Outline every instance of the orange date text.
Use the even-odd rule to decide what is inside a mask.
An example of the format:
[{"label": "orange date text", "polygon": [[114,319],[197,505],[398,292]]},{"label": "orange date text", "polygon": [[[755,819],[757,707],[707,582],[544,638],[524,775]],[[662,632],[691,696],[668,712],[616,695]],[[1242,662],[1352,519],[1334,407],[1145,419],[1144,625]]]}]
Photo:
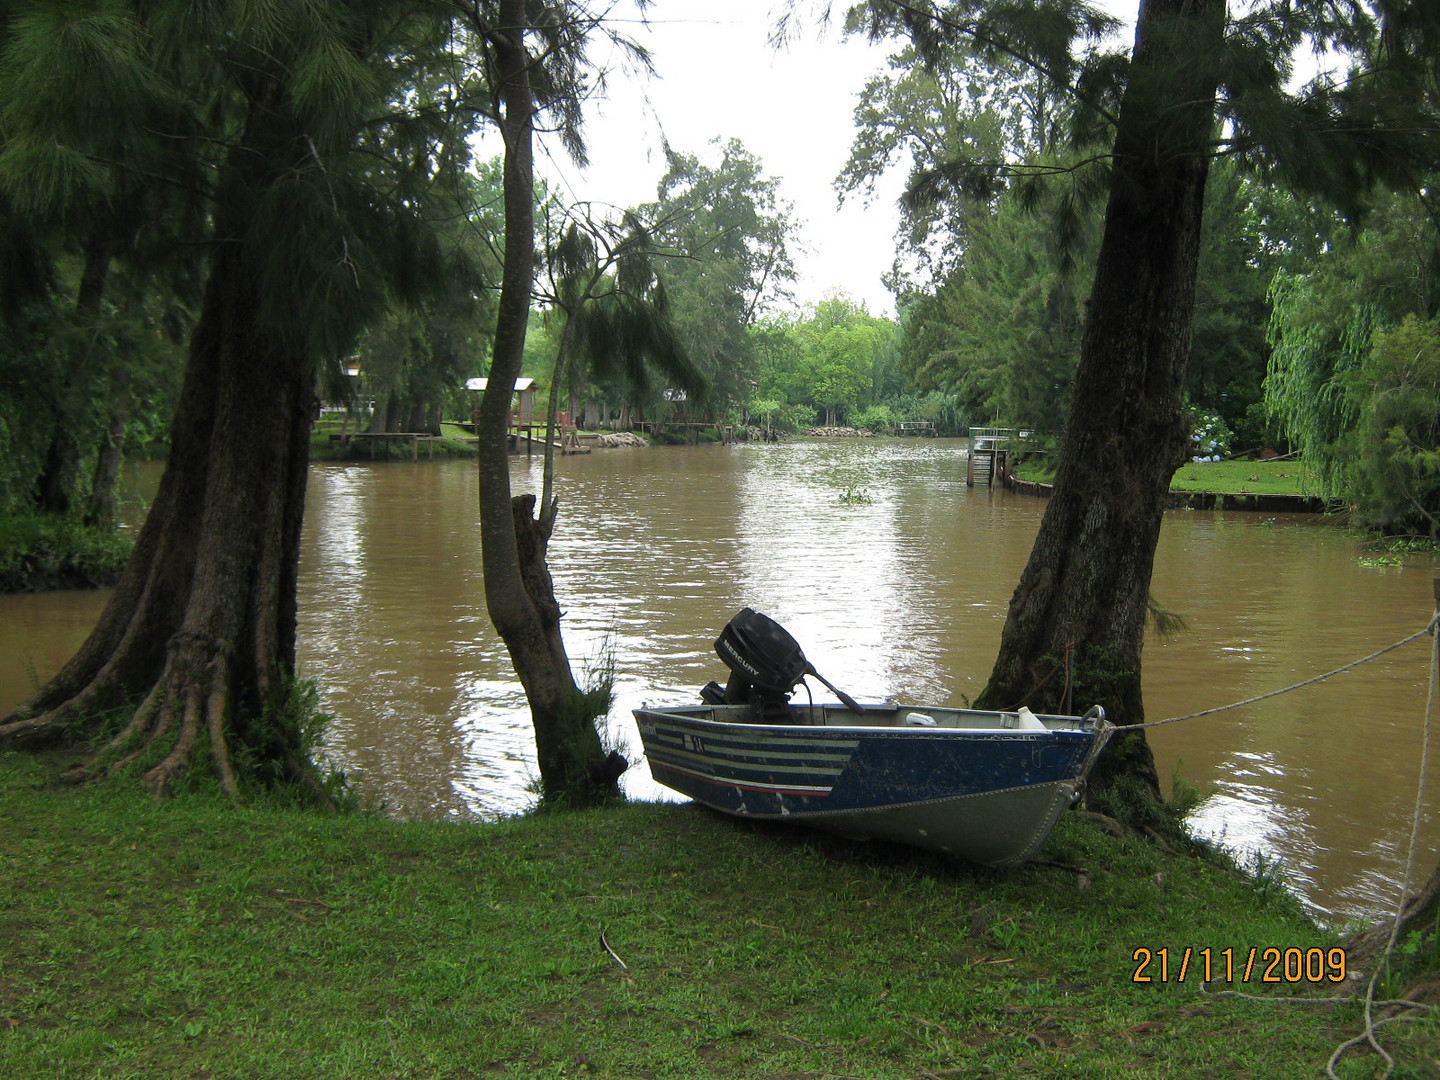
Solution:
[{"label": "orange date text", "polygon": [[1131,981],[1137,983],[1182,983],[1187,981],[1204,982],[1300,984],[1341,983],[1347,978],[1345,949],[1340,947],[1326,949],[1270,946],[1249,948],[1139,947],[1133,951]]}]

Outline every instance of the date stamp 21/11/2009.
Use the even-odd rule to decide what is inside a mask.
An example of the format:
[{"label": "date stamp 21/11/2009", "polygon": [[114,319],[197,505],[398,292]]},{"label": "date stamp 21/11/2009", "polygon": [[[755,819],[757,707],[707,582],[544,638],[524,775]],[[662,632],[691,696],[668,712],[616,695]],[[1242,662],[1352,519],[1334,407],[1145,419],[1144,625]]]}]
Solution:
[{"label": "date stamp 21/11/2009", "polygon": [[1131,981],[1137,983],[1204,982],[1298,984],[1341,983],[1347,979],[1346,954],[1344,947],[1321,948],[1268,947],[1214,949],[1210,947],[1158,948],[1139,947],[1134,950]]}]

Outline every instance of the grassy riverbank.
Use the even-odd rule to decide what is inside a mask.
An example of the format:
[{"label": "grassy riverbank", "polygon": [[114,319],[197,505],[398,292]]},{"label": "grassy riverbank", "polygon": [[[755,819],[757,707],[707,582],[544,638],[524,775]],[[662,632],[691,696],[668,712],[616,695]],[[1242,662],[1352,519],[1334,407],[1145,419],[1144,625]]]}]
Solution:
[{"label": "grassy riverbank", "polygon": [[[1297,461],[1237,461],[1190,463],[1182,466],[1172,478],[1170,490],[1177,493],[1207,493],[1221,495],[1255,494],[1301,496],[1318,495],[1318,484],[1303,464]],[[1020,463],[1015,470],[1017,476],[1023,480],[1051,483],[1054,478],[1054,456],[1044,456]]]},{"label": "grassy riverbank", "polygon": [[[363,435],[352,438],[365,429],[353,421],[346,422],[341,419],[326,417],[312,426],[310,460],[341,460],[349,458],[410,460],[417,455],[413,440],[399,437],[379,438]],[[477,452],[472,435],[458,424],[443,423],[440,438],[422,443],[417,456],[427,459],[437,456],[450,457],[475,457]]]},{"label": "grassy riverbank", "polygon": [[84,525],[75,518],[41,514],[9,516],[0,521],[0,593],[28,592],[61,589],[108,587],[116,583],[134,545],[111,528],[97,528]]},{"label": "grassy riverbank", "polygon": [[1187,464],[1178,469],[1171,481],[1171,492],[1198,492],[1224,494],[1315,495],[1319,493],[1318,484],[1305,465],[1297,461],[1260,461],[1239,460]]},{"label": "grassy riverbank", "polygon": [[[1358,1007],[1262,1003],[1203,994],[1193,967],[1180,983],[1175,958],[1185,946],[1329,948],[1333,940],[1307,923],[1273,880],[1257,886],[1231,871],[1067,820],[1043,856],[1071,867],[1031,866],[1004,872],[965,867],[904,849],[857,845],[798,832],[747,828],[689,806],[640,804],[576,815],[544,815],[492,825],[406,824],[369,816],[327,818],[276,808],[239,810],[204,792],[157,806],[127,786],[52,791],[34,758],[0,756],[0,941],[0,1076],[87,1077],[783,1077],[859,1076],[1316,1077],[1334,1045],[1357,1031]],[[1438,1067],[1434,1022],[1386,1037],[1411,1076]],[[1137,947],[1172,948],[1168,983],[1134,983]],[[1324,993],[1323,988],[1260,984],[1258,967],[1245,989],[1265,995]],[[1344,1076],[1372,1075],[1376,1058],[1345,1065]]]}]

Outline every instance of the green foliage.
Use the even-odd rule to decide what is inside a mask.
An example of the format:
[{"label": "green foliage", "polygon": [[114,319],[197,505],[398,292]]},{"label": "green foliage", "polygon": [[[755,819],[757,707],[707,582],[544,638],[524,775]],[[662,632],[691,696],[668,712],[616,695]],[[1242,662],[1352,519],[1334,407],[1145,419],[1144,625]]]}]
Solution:
[{"label": "green foliage", "polygon": [[[1085,268],[1092,262],[1099,236],[1099,207],[1071,206],[1079,216],[1064,236],[1055,230],[1053,218],[1063,194],[1053,190],[1026,191],[1016,187],[990,205],[969,207],[963,236],[956,240],[952,270],[930,291],[915,293],[905,307],[899,365],[914,386],[942,388],[954,396],[975,416],[994,423],[1025,425],[1058,434],[1068,411],[1071,379],[1078,356],[1089,283]],[[1239,424],[1260,400],[1266,358],[1263,339],[1268,271],[1258,254],[1263,240],[1252,204],[1259,188],[1243,183],[1231,168],[1217,168],[1215,182],[1208,187],[1191,354],[1189,400],[1219,415],[1227,425]],[[1247,448],[1265,441],[1257,434]]]},{"label": "green foliage", "polygon": [[[852,9],[847,29],[900,40],[887,73],[870,80],[856,110],[857,136],[838,184],[843,191],[873,193],[875,179],[898,159],[910,164],[901,246],[915,265],[896,268],[893,280],[909,304],[901,362],[915,386],[945,388],[982,419],[1057,429],[1066,411],[1088,281],[1071,279],[1070,268],[1091,263],[1100,204],[1109,192],[1108,157],[1129,72],[1125,46],[1102,41],[1104,18],[1094,8],[1059,2],[1018,5],[1002,0],[958,0],[936,5],[896,5],[877,0]],[[1337,231],[1338,215],[1313,205],[1315,193],[1353,218],[1368,208],[1363,197],[1379,181],[1415,188],[1437,172],[1433,86],[1440,8],[1415,3],[1378,11],[1364,5],[1281,4],[1258,3],[1226,16],[1222,49],[1209,59],[1218,88],[1218,129],[1225,133],[1207,188],[1187,388],[1190,401],[1217,411],[1248,449],[1274,441],[1260,405],[1266,358],[1267,289],[1274,271],[1301,272]],[[1356,66],[1348,80],[1325,77],[1292,91],[1293,53],[1303,45],[1348,56]],[[1298,379],[1285,396],[1323,411],[1334,404],[1322,392],[1329,372],[1317,380]],[[1278,391],[1300,343],[1291,336],[1291,350],[1270,373]],[[1409,235],[1433,253],[1432,230],[1420,223]],[[1304,195],[1290,198],[1272,180]]]},{"label": "green foliage", "polygon": [[1232,436],[1223,419],[1218,412],[1200,409],[1191,411],[1191,460],[1197,462],[1210,462],[1221,460],[1230,454]]},{"label": "green foliage", "polygon": [[[278,805],[310,806],[316,803],[316,790],[322,791],[336,809],[347,813],[360,808],[360,795],[349,787],[345,772],[326,762],[323,753],[325,731],[335,718],[321,708],[318,683],[287,674],[281,682],[278,698],[267,707],[259,723],[250,727],[262,737],[236,748],[235,759],[242,782]],[[292,749],[302,774],[296,775],[281,750],[285,747]]]},{"label": "green foliage", "polygon": [[115,585],[134,545],[111,528],[86,526],[76,519],[37,514],[12,514],[0,518],[0,593],[37,591],[60,588],[94,588]]},{"label": "green foliage", "polygon": [[1183,820],[1196,810],[1208,798],[1209,792],[1183,778],[1181,774],[1182,761],[1177,759],[1171,778],[1171,794],[1166,803],[1173,814],[1178,820]]},{"label": "green foliage", "polygon": [[599,763],[618,753],[618,748],[601,737],[598,728],[613,707],[616,671],[613,647],[607,640],[587,672],[582,685],[566,697],[555,728],[560,747],[562,782],[554,791],[544,792],[536,810],[543,812],[567,811],[623,801],[623,797],[613,779],[603,778],[596,773]]},{"label": "green foliage", "polygon": [[[757,357],[758,394],[761,401],[788,402],[795,408],[792,418],[798,420],[804,408],[810,413],[798,425],[852,423],[861,411],[886,404],[879,398],[894,366],[895,323],[870,315],[863,305],[842,294],[833,294],[794,317],[771,317],[761,321],[751,334]],[[869,414],[876,423],[884,420],[885,412]]]},{"label": "green foliage", "polygon": [[[437,288],[414,304],[393,306],[367,330],[358,347],[362,373],[359,381],[342,376],[326,380],[326,398],[361,408],[373,400],[385,430],[437,430],[441,418],[468,417],[475,401],[463,387],[467,378],[483,374],[494,315],[493,283],[498,277],[494,247],[503,244],[503,225],[494,211],[499,199],[501,162],[492,159],[459,179],[455,191],[438,191],[430,208],[444,266]],[[326,373],[338,372],[339,364],[325,368]]]},{"label": "green foliage", "polygon": [[898,421],[897,413],[888,405],[882,404],[867,407],[856,412],[852,419],[852,426],[862,429],[878,432],[888,432],[893,430]]},{"label": "green foliage", "polygon": [[1440,538],[1440,321],[1423,322],[1411,313],[1392,331],[1379,330],[1373,335],[1371,351],[1359,370],[1348,373],[1345,382],[1349,395],[1359,401],[1360,421],[1352,435],[1358,510],[1363,521],[1388,533],[1421,533]]},{"label": "green foliage", "polygon": [[169,427],[178,379],[180,349],[206,277],[204,261],[217,238],[261,254],[251,272],[259,287],[257,322],[306,368],[328,377],[364,328],[394,304],[416,303],[431,284],[473,278],[440,258],[431,215],[456,176],[456,159],[431,156],[446,131],[456,145],[465,141],[444,98],[462,87],[445,86],[446,19],[401,0],[365,5],[225,2],[199,5],[138,5],[117,0],[80,4],[39,0],[6,8],[0,30],[0,247],[8,334],[0,334],[0,369],[20,358],[41,376],[25,382],[22,425],[12,421],[8,392],[0,413],[0,509],[29,502],[43,473],[43,504],[56,507],[56,485],[73,499],[89,492],[92,462],[113,423],[123,419],[131,442],[150,442]]},{"label": "green foliage", "polygon": [[749,329],[766,310],[788,297],[787,287],[795,275],[789,248],[796,226],[792,206],[779,197],[779,179],[764,175],[762,163],[737,140],[711,143],[720,156],[715,164],[666,146],[667,172],[660,182],[655,203],[639,208],[639,214],[653,224],[655,250],[669,255],[663,270],[671,317],[678,338],[717,400],[743,402],[751,398],[749,381],[754,360],[753,342]]},{"label": "green foliage", "polygon": [[[915,276],[947,277],[960,253],[953,241],[966,235],[970,210],[1000,177],[993,163],[1021,154],[1054,134],[1050,107],[1041,81],[1002,61],[995,70],[973,65],[974,53],[951,49],[944,64],[921,63],[915,46],[907,44],[888,58],[889,72],[869,79],[855,109],[856,133],[848,159],[836,182],[843,195],[856,192],[873,199],[877,179],[899,158],[909,157],[908,188],[914,195],[902,201],[901,250],[919,265],[903,277],[913,287]],[[978,191],[979,199],[939,198],[945,186]],[[971,166],[965,175],[956,166],[962,163]],[[902,280],[897,257],[897,283]]]},{"label": "green foliage", "polygon": [[[1052,432],[1060,430],[1069,398],[1069,386],[1079,351],[1084,299],[1089,285],[1062,267],[1062,253],[1047,222],[1027,209],[1016,194],[1002,199],[992,213],[978,207],[968,219],[966,243],[957,268],[931,293],[915,296],[904,309],[899,364],[913,384],[922,389],[939,389],[953,396],[971,415],[989,422],[1021,424]],[[1092,251],[1097,234],[1093,217],[1072,242],[1072,250]]]},{"label": "green foliage", "polygon": [[1269,312],[1267,294],[1273,270],[1267,259],[1267,245],[1278,239],[1265,233],[1261,206],[1270,198],[1261,185],[1245,177],[1230,162],[1222,161],[1213,164],[1207,185],[1186,391],[1188,401],[1217,413],[1240,440],[1237,449],[1253,449],[1268,443],[1263,427],[1254,425],[1242,438],[1239,432],[1253,409],[1259,411],[1263,395],[1262,387],[1268,357],[1264,329]]},{"label": "green foliage", "polygon": [[1387,532],[1436,534],[1440,495],[1435,480],[1437,435],[1433,413],[1438,409],[1434,320],[1440,299],[1435,270],[1440,254],[1440,233],[1420,202],[1398,197],[1379,200],[1368,225],[1313,261],[1307,273],[1277,273],[1269,331],[1272,353],[1265,385],[1265,405],[1317,473],[1324,493],[1355,502],[1363,522]]},{"label": "green foliage", "polygon": [[1151,594],[1147,594],[1147,613],[1151,628],[1160,638],[1170,637],[1180,633],[1187,629],[1185,617],[1181,614],[1166,608]]}]

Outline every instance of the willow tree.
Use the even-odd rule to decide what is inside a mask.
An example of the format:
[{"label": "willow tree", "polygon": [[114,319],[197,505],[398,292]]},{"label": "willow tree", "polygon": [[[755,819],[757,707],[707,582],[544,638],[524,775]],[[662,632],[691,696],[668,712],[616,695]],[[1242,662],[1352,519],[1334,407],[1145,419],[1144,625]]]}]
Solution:
[{"label": "willow tree", "polygon": [[[152,136],[188,146],[192,175],[153,177],[152,183],[181,183],[206,174],[208,215],[206,279],[171,434],[171,456],[129,565],[91,636],[64,669],[0,725],[0,745],[22,746],[77,737],[95,739],[118,709],[122,722],[86,775],[141,761],[145,786],[162,796],[200,755],[234,794],[246,779],[237,761],[252,763],[252,777],[302,780],[323,796],[304,759],[301,735],[284,705],[295,662],[297,561],[317,372],[346,353],[360,329],[400,292],[418,290],[434,253],[415,208],[436,170],[423,167],[432,133],[393,106],[442,42],[443,24],[416,4],[227,0],[205,5],[103,3],[86,7],[41,0],[14,27],[6,63],[28,55],[82,85],[86,63],[111,40],[135,63],[134,84],[154,101]],[[94,151],[45,126],[42,115],[5,148],[27,156],[0,165],[9,183],[58,196],[97,172]]]},{"label": "willow tree", "polygon": [[[995,667],[977,703],[994,708],[1030,707],[1052,712],[1071,701],[1101,703],[1120,726],[1142,722],[1141,653],[1154,553],[1171,476],[1185,456],[1189,436],[1184,398],[1206,182],[1211,160],[1223,151],[1265,175],[1351,205],[1377,180],[1414,183],[1436,156],[1435,103],[1421,92],[1423,67],[1440,42],[1440,8],[1428,0],[1381,0],[1371,6],[1290,0],[1257,3],[1232,17],[1224,0],[1143,0],[1129,55],[1075,51],[1076,41],[1096,42],[1114,24],[1098,10],[1072,0],[955,0],[949,3],[873,1],[863,6],[872,34],[907,34],[923,60],[942,64],[960,42],[977,57],[1020,61],[1054,83],[1073,101],[1072,146],[1087,155],[1066,174],[1083,194],[1085,170],[1102,169],[1106,208],[1068,419],[1063,432],[1054,491],[1007,615]],[[1130,788],[1135,812],[1154,813],[1159,782],[1142,732],[1115,739],[1092,780],[1097,790]],[[1024,162],[982,160],[964,149],[911,184],[934,198],[951,191],[984,190],[1027,170]],[[1344,83],[1321,79],[1293,94],[1287,91],[1294,51],[1307,40],[1349,54],[1359,66]]]}]

